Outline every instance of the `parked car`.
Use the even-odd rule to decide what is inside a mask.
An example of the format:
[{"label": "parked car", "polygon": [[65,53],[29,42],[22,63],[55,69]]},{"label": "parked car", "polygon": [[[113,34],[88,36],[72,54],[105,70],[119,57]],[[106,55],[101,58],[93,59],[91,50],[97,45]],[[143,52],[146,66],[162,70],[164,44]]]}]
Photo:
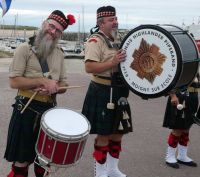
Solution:
[{"label": "parked car", "polygon": [[81,45],[77,44],[76,43],[74,50],[74,52],[78,54],[81,53],[82,49],[81,51]]}]

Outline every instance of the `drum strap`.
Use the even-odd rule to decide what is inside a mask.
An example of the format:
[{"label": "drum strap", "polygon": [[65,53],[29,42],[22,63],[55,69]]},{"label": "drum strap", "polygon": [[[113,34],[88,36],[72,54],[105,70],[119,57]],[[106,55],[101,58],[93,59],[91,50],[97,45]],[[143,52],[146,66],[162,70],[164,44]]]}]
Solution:
[{"label": "drum strap", "polygon": [[[44,60],[42,59],[37,57],[39,62],[44,76],[47,75],[45,74],[49,72],[49,70],[48,64],[45,58]],[[30,40],[29,43],[30,47],[31,45],[31,49],[35,55],[37,52],[34,45],[35,37],[37,36],[34,36],[29,39]]]},{"label": "drum strap", "polygon": [[107,45],[108,48],[113,49],[119,49],[119,44],[115,43],[112,44],[110,40],[102,33],[101,32],[97,32],[91,35],[93,36],[97,36],[104,40]]},{"label": "drum strap", "polygon": [[[43,60],[43,59],[37,57],[43,73],[43,76],[48,77],[50,79],[52,79],[51,75],[49,75],[49,67],[46,59]],[[34,43],[35,37],[36,36],[34,36],[30,38],[30,40],[29,44],[31,45],[31,49],[35,55],[37,53],[35,49]],[[56,94],[52,94],[51,96],[53,101],[55,105],[57,105],[56,98]]]}]

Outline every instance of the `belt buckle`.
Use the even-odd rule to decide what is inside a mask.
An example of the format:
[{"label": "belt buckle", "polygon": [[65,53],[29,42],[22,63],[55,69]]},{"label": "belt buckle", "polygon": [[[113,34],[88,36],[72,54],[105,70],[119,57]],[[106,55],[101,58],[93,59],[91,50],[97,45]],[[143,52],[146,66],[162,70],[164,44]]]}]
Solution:
[{"label": "belt buckle", "polygon": [[21,100],[25,99],[25,97],[21,95],[17,95],[17,99],[21,99]]},{"label": "belt buckle", "polygon": [[22,104],[18,104],[17,106],[17,110],[21,111],[23,107],[23,105]]}]

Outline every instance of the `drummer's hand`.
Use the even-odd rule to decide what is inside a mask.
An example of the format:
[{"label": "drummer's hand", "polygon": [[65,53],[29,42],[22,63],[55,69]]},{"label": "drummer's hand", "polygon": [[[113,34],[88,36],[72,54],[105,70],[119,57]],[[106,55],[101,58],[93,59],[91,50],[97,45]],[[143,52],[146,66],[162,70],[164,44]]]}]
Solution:
[{"label": "drummer's hand", "polygon": [[172,94],[174,95],[171,95],[171,103],[173,106],[177,106],[179,103],[178,96],[177,98],[176,94]]},{"label": "drummer's hand", "polygon": [[122,49],[118,50],[114,57],[113,56],[112,62],[114,66],[117,65],[121,62],[125,60],[126,56],[126,52]]},{"label": "drummer's hand", "polygon": [[59,89],[58,81],[46,78],[43,79],[42,90],[39,91],[44,94],[44,93],[48,92],[49,96],[51,94],[57,93]]},{"label": "drummer's hand", "polygon": [[40,87],[38,88],[37,88],[32,91],[37,92],[39,93],[37,94],[44,95],[49,95],[49,91],[47,89]]}]

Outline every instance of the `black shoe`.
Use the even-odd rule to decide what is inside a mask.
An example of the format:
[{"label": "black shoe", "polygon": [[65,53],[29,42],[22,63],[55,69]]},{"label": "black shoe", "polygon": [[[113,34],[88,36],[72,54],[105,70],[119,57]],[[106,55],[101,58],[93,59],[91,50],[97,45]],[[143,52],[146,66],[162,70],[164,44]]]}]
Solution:
[{"label": "black shoe", "polygon": [[178,161],[178,163],[188,166],[193,167],[197,167],[197,163],[193,162],[195,161],[185,162],[180,160],[176,160]]},{"label": "black shoe", "polygon": [[170,167],[177,169],[179,168],[179,164],[177,163],[172,163],[166,162],[166,164]]}]

